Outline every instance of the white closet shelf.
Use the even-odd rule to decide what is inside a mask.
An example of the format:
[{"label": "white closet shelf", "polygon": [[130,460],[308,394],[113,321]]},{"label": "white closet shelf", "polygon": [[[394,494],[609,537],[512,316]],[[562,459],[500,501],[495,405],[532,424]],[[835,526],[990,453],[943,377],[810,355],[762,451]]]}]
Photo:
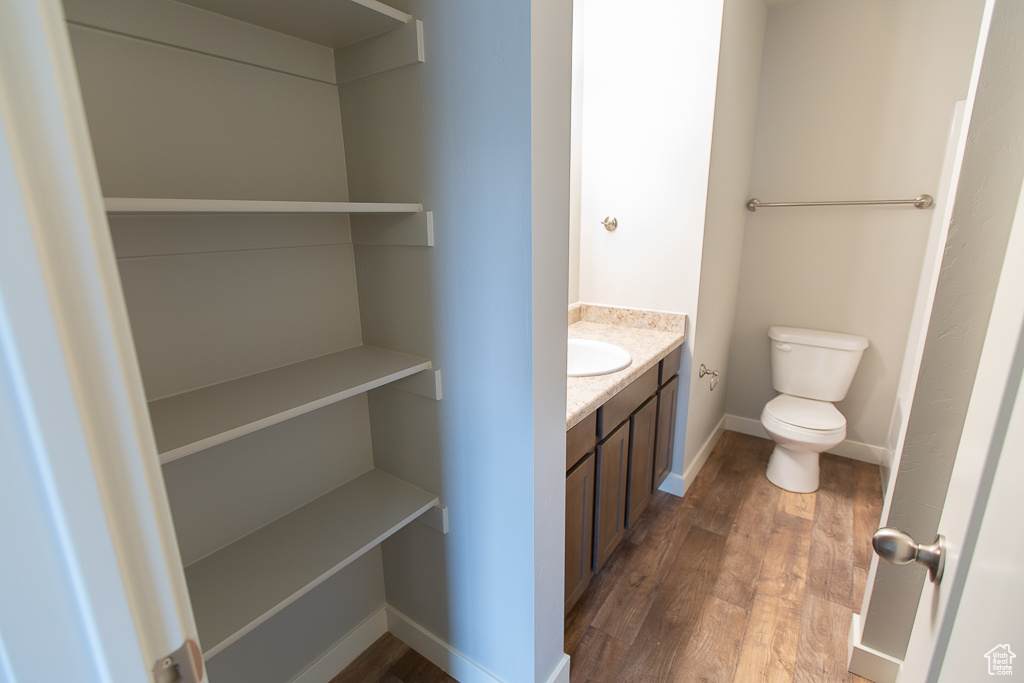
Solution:
[{"label": "white closet shelf", "polygon": [[408,14],[375,0],[290,0],[284,3],[277,0],[179,0],[187,4],[331,48],[338,48],[381,33],[411,21],[412,17]]},{"label": "white closet shelf", "polygon": [[353,348],[149,402],[149,410],[161,462],[165,463],[359,394],[431,368],[430,360],[369,346]]},{"label": "white closet shelf", "polygon": [[437,497],[381,471],[374,469],[204,558],[189,565],[185,571],[204,654],[210,658],[227,647],[434,506],[440,504]]},{"label": "white closet shelf", "polygon": [[165,214],[188,213],[414,213],[423,212],[423,204],[413,203],[321,202],[315,201],[273,201],[251,200],[186,199],[143,198],[105,198],[105,206],[108,214]]}]

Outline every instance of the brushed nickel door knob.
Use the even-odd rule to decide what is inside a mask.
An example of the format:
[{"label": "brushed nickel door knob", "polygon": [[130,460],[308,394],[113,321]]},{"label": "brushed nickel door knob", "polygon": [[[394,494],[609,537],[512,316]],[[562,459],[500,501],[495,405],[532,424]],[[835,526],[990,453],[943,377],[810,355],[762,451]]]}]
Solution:
[{"label": "brushed nickel door knob", "polygon": [[943,575],[945,556],[945,537],[938,534],[932,544],[928,545],[919,544],[908,534],[898,529],[886,527],[875,532],[872,539],[872,546],[879,557],[893,564],[902,565],[914,562],[922,564],[928,568],[931,581],[935,583],[940,583]]}]

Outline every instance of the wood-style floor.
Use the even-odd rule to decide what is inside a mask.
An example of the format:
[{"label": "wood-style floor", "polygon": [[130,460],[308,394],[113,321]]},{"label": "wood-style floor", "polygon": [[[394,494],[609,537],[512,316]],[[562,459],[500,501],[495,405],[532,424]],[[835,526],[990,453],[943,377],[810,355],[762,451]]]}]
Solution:
[{"label": "wood-style floor", "polygon": [[[683,500],[660,492],[565,620],[565,651],[571,655],[571,680],[616,683],[687,681],[753,683],[761,681],[811,683],[864,682],[846,671],[847,638],[852,612],[859,610],[870,559],[870,538],[879,520],[882,503],[878,467],[828,455],[821,456],[821,486],[816,494],[793,494],[774,487],[763,475],[772,444],[766,440],[726,431]],[[386,635],[331,683],[369,682],[406,683],[454,681],[395,638]]]},{"label": "wood-style floor", "polygon": [[390,633],[385,634],[333,679],[329,683],[458,683],[454,678],[410,648]]},{"label": "wood-style floor", "polygon": [[571,655],[571,681],[646,682],[688,681],[723,682],[787,681],[825,683],[862,680],[846,671],[847,636],[852,613],[859,610],[870,560],[870,539],[881,514],[881,494],[878,467],[828,455],[821,456],[821,484],[815,495],[785,492],[768,482],[764,474],[772,442],[726,431],[683,500],[660,492],[637,526],[630,533],[567,617],[564,648]]}]

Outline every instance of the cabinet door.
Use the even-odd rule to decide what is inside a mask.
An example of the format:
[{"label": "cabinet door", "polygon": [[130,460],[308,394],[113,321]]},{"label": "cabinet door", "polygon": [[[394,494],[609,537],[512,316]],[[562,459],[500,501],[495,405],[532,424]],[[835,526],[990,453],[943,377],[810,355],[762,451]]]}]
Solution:
[{"label": "cabinet door", "polygon": [[623,537],[625,524],[626,494],[628,459],[629,423],[625,422],[602,442],[597,446],[596,457],[595,543],[593,571],[598,572]]},{"label": "cabinet door", "polygon": [[630,437],[626,527],[631,528],[636,522],[650,501],[652,489],[654,456],[656,441],[656,430],[658,414],[656,397],[652,397],[630,416]]},{"label": "cabinet door", "polygon": [[679,378],[677,374],[658,390],[658,401],[657,442],[655,451],[653,479],[653,488],[657,488],[668,476],[672,462],[673,446],[675,438],[676,414],[678,401],[679,383]]},{"label": "cabinet door", "polygon": [[570,472],[566,478],[565,566],[565,612],[568,613],[587,587],[593,575],[592,564],[594,529],[595,471],[595,453],[588,453]]}]

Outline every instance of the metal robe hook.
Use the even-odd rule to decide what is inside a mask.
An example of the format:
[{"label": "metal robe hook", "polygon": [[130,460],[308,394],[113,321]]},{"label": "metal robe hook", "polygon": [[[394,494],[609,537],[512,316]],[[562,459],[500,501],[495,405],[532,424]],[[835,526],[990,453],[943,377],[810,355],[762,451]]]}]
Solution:
[{"label": "metal robe hook", "polygon": [[710,370],[702,363],[699,368],[699,378],[703,378],[707,375],[711,375],[710,390],[713,391],[719,382],[719,372]]}]

